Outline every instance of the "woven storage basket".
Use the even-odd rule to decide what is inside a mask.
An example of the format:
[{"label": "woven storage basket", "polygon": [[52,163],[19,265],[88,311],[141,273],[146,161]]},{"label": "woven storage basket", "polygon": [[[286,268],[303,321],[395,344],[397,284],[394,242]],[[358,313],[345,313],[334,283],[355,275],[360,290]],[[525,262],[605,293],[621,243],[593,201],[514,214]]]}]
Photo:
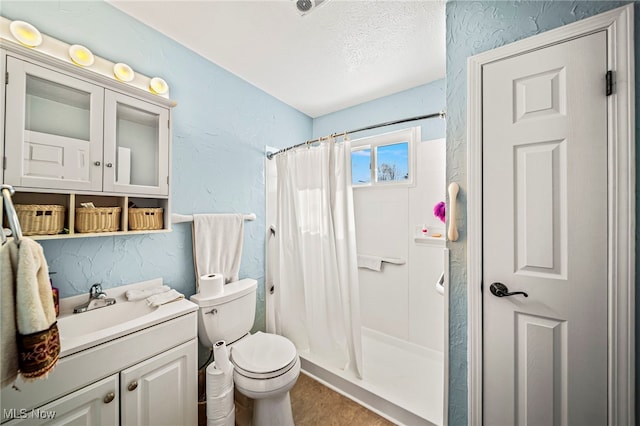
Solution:
[{"label": "woven storage basket", "polygon": [[163,228],[163,208],[128,208],[128,221],[130,230],[155,230]]},{"label": "woven storage basket", "polygon": [[52,235],[60,233],[64,227],[64,217],[65,207],[61,205],[26,205],[16,204],[15,208],[23,235]]},{"label": "woven storage basket", "polygon": [[75,223],[75,230],[80,233],[107,232],[118,231],[120,226],[121,207],[99,207],[97,208],[76,208]]}]

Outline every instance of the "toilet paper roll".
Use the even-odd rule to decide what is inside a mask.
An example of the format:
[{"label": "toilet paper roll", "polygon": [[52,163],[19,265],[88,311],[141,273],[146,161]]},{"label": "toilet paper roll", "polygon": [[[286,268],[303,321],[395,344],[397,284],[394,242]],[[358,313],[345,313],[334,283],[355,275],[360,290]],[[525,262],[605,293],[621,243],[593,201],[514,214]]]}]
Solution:
[{"label": "toilet paper roll", "polygon": [[221,340],[214,343],[213,347],[214,359],[218,368],[226,373],[230,372],[234,369],[229,359],[229,352],[227,347],[225,341]]},{"label": "toilet paper roll", "polygon": [[216,397],[211,397],[207,396],[207,404],[206,411],[208,420],[217,419],[223,418],[228,415],[230,411],[234,409],[234,398],[233,387],[221,395]]},{"label": "toilet paper roll", "polygon": [[209,397],[214,397],[219,396],[229,390],[233,385],[233,367],[230,372],[226,373],[220,369],[218,367],[214,361],[206,369],[206,382],[205,386],[206,390],[206,395]]},{"label": "toilet paper roll", "polygon": [[207,426],[234,426],[235,424],[235,409],[232,409],[230,413],[228,413],[225,417],[217,419],[207,419]]},{"label": "toilet paper roll", "polygon": [[199,279],[199,293],[203,296],[207,297],[221,295],[224,291],[224,278],[222,274],[218,273],[212,273],[210,274],[202,275]]}]

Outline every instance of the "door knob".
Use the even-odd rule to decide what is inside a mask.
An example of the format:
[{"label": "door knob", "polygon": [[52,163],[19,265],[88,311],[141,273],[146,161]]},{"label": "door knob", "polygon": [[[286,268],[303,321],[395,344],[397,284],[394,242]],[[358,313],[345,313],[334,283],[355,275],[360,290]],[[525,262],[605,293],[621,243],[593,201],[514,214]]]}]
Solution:
[{"label": "door knob", "polygon": [[507,286],[499,282],[495,282],[490,285],[490,290],[493,295],[497,297],[503,297],[516,295],[521,294],[525,296],[523,297],[528,297],[528,293],[520,291],[518,292],[509,292]]},{"label": "door knob", "polygon": [[105,404],[109,404],[111,402],[115,399],[115,394],[114,392],[110,392],[106,394],[103,400]]},{"label": "door knob", "polygon": [[137,381],[133,381],[128,385],[127,389],[130,391],[131,391],[135,390],[138,386],[138,382]]}]

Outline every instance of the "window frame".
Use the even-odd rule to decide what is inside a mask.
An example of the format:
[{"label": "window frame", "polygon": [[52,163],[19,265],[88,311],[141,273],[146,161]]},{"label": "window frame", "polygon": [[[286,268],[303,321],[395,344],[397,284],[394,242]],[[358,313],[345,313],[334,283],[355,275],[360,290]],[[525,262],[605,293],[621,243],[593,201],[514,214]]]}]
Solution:
[{"label": "window frame", "polygon": [[[356,184],[351,180],[352,189],[374,188],[403,187],[415,186],[417,181],[416,176],[417,171],[416,162],[416,147],[420,140],[420,136],[421,126],[413,127],[372,136],[356,139],[351,141],[350,159],[350,174],[353,175],[353,171],[352,167],[353,163],[352,158],[354,152],[366,149],[370,149],[370,182],[366,183]],[[377,172],[378,148],[380,147],[404,143],[408,143],[407,152],[408,156],[407,167],[408,179],[388,181],[377,181]]]}]

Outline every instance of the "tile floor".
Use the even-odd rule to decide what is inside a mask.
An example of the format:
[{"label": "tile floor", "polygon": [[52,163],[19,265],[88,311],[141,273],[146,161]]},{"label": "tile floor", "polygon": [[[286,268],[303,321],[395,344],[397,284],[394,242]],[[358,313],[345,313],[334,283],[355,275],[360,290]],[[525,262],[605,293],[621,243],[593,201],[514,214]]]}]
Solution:
[{"label": "tile floor", "polygon": [[336,426],[346,425],[353,426],[381,426],[394,425],[392,423],[348,398],[332,390],[306,375],[301,373],[296,384],[290,393],[294,421],[296,426],[315,426],[319,425]]}]

